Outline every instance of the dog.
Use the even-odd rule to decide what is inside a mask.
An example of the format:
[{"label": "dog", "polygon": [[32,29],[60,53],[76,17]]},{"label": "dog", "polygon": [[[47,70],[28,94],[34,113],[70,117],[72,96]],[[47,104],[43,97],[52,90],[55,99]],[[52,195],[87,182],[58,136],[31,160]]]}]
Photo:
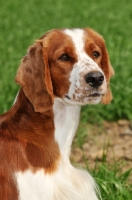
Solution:
[{"label": "dog", "polygon": [[110,80],[114,73],[113,69],[110,62],[103,37],[93,30],[88,28],[82,29],[77,28],[75,29],[60,29],[52,30],[46,33],[31,46],[29,48],[27,55],[23,57],[15,78],[16,83],[20,85],[20,89],[13,105],[10,110],[0,116],[0,199],[3,200],[97,200],[97,186],[91,175],[83,169],[78,169],[72,166],[69,159],[72,141],[78,126],[81,106],[88,104],[96,104],[100,102],[107,104],[111,102],[112,98],[112,94],[110,88]]}]

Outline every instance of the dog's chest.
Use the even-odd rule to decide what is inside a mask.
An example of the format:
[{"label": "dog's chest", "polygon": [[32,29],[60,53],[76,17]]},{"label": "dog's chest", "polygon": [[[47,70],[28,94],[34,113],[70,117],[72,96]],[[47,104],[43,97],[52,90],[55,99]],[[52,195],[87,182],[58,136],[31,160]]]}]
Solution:
[{"label": "dog's chest", "polygon": [[42,169],[35,173],[28,170],[25,172],[18,172],[16,175],[17,182],[19,194],[19,200],[44,200],[53,199],[53,193],[52,188],[53,190],[52,183],[53,185],[52,176],[48,175],[45,175],[44,170]]},{"label": "dog's chest", "polygon": [[36,172],[32,172],[28,170],[24,172],[20,172],[16,173],[16,180],[19,193],[19,200],[97,200],[96,194],[94,190],[95,184],[92,178],[86,171],[78,169],[75,168],[68,163],[68,160],[62,159],[61,158],[57,171],[51,174],[46,174],[43,169],[40,170]]}]

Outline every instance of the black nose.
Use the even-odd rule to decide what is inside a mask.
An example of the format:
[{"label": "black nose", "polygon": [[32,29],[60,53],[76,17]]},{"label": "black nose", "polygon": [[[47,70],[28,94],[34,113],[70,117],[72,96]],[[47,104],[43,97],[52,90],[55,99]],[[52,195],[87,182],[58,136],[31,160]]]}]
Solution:
[{"label": "black nose", "polygon": [[87,83],[92,87],[97,87],[101,86],[104,80],[104,76],[101,72],[95,71],[93,72],[91,72],[86,75],[85,78],[86,83]]}]

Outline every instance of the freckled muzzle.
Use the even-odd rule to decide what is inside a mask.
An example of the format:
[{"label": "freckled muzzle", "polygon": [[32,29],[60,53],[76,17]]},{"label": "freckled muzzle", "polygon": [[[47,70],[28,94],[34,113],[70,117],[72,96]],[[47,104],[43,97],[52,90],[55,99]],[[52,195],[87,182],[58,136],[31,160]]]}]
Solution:
[{"label": "freckled muzzle", "polygon": [[94,72],[91,72],[87,74],[86,73],[85,79],[86,83],[90,85],[90,86],[95,88],[101,86],[102,85],[104,80],[104,76],[101,72],[97,71],[92,71]]}]

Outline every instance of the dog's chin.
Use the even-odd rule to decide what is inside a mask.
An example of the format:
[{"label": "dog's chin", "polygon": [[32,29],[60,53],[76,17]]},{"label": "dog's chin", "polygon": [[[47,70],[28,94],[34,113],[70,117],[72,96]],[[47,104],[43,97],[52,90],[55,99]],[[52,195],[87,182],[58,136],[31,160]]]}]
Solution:
[{"label": "dog's chin", "polygon": [[102,99],[103,95],[99,94],[92,94],[94,95],[84,96],[80,98],[74,98],[74,99],[69,97],[68,95],[65,95],[63,99],[65,103],[75,105],[81,105],[81,106],[89,104],[96,104],[100,103],[101,99]]}]

